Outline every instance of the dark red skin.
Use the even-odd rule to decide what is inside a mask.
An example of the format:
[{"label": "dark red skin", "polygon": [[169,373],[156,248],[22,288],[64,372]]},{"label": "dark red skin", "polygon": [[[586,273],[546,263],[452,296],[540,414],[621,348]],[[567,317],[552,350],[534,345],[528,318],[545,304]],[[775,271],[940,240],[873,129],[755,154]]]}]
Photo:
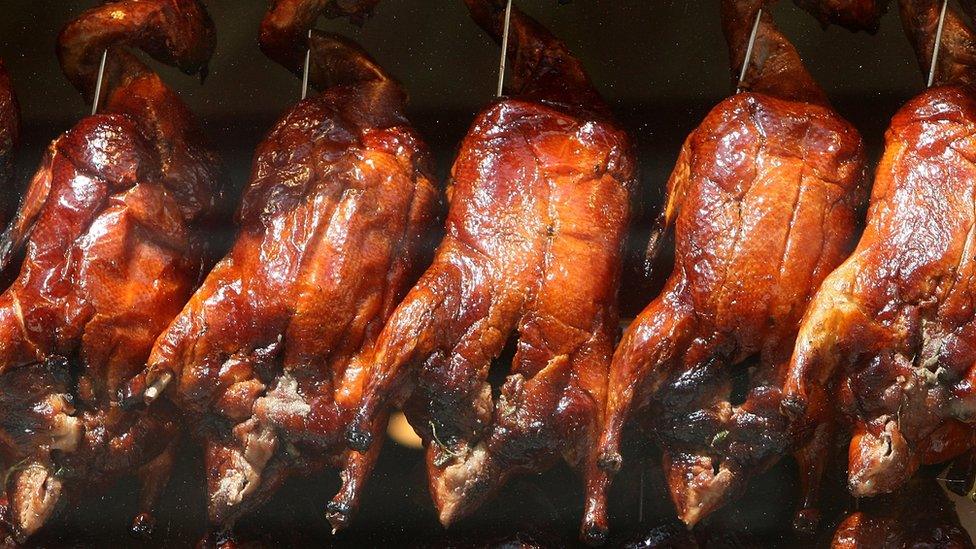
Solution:
[{"label": "dark red skin", "polygon": [[5,226],[16,205],[17,198],[13,188],[12,178],[14,166],[13,155],[19,141],[20,126],[19,109],[10,78],[1,59],[0,61],[0,226]]},{"label": "dark red skin", "polygon": [[[130,394],[155,399],[155,387],[170,387],[167,395],[195,425],[194,433],[205,445],[210,530],[230,531],[238,518],[268,498],[289,475],[311,475],[329,467],[342,468],[343,488],[328,506],[327,516],[335,528],[345,527],[358,505],[359,495],[379,451],[379,445],[366,455],[346,450],[344,435],[348,424],[358,408],[373,345],[384,323],[428,260],[425,244],[436,227],[440,211],[440,193],[434,181],[430,152],[404,115],[406,97],[401,87],[353,42],[315,31],[310,42],[310,83],[323,92],[304,99],[284,114],[256,150],[251,177],[238,212],[240,229],[235,243],[155,344],[146,371],[131,384]],[[290,69],[302,66],[306,34],[324,4],[313,0],[278,0],[262,23],[262,49]],[[288,38],[302,36],[301,55]]]},{"label": "dark red skin", "polygon": [[[219,165],[191,113],[156,75],[123,50],[113,50],[109,57],[107,97],[99,114],[85,118],[51,144],[11,226],[0,244],[0,262],[7,264],[18,249],[25,252],[16,280],[0,297],[0,445],[6,464],[15,464],[7,486],[12,534],[21,541],[43,525],[64,492],[66,501],[112,483],[118,476],[136,474],[144,483],[135,528],[143,531],[151,527],[150,513],[168,474],[180,428],[172,409],[122,411],[116,395],[130,377],[141,370],[154,340],[176,314],[196,284],[205,255],[204,225],[218,197]],[[204,60],[208,57],[213,24],[195,1],[171,2],[115,2],[91,10],[69,25],[60,37],[60,51],[79,54],[62,56],[64,72],[75,82],[88,81],[88,47],[105,47],[104,34],[120,37],[105,21],[106,10],[122,14],[113,21],[153,43],[169,33],[201,45]]]},{"label": "dark red skin", "polygon": [[[360,411],[350,431],[351,447],[364,450],[383,435],[376,419],[413,389],[403,409],[426,445],[431,494],[445,526],[475,511],[513,475],[541,471],[564,459],[579,469],[588,484],[604,474],[596,466],[595,443],[603,418],[607,369],[618,330],[616,301],[631,200],[637,186],[635,161],[629,137],[606,114],[606,107],[567,48],[534,21],[513,8],[511,19],[512,94],[482,110],[462,142],[451,174],[446,234],[431,265],[393,314],[380,335]],[[490,367],[509,339],[518,337],[517,349],[496,403],[488,379]],[[500,5],[486,1],[467,1],[475,21],[498,38],[501,25]],[[587,524],[586,535],[601,536],[605,524]]]}]

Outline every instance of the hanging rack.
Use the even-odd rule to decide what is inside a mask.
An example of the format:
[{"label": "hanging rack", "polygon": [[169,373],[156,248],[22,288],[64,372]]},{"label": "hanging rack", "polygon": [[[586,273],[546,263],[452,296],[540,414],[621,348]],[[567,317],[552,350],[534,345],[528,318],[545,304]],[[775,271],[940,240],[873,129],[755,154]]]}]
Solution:
[{"label": "hanging rack", "polygon": [[744,58],[741,68],[736,88],[736,93],[740,93],[748,70],[755,41],[757,37],[758,30],[763,11],[763,7],[761,5],[756,14],[751,30]]},{"label": "hanging rack", "polygon": [[100,65],[97,77],[91,113],[91,115],[97,114],[101,92],[102,90],[104,74],[107,57],[107,48],[103,50],[100,62]]},{"label": "hanging rack", "polygon": [[508,43],[512,5],[512,0],[507,0],[504,16],[504,20],[501,47],[498,76],[496,96],[501,97],[503,93],[504,77],[505,72]]},{"label": "hanging rack", "polygon": [[927,87],[931,87],[934,81],[936,65],[941,43],[941,38],[943,31],[946,13],[948,4],[948,0],[943,0],[936,32],[934,45],[927,80]]}]

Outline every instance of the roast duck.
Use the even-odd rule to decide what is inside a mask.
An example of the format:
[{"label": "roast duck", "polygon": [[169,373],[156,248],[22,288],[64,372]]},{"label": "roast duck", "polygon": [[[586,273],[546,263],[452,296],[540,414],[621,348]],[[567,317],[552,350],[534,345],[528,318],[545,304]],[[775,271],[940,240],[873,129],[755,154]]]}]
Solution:
[{"label": "roast duck", "polygon": [[18,144],[20,129],[19,109],[9,76],[1,59],[0,61],[0,226],[5,225],[13,211],[16,202],[16,198],[12,180],[14,164],[13,153]]},{"label": "roast duck", "polygon": [[129,0],[110,2],[87,11],[64,28],[57,42],[62,70],[88,101],[92,101],[102,52],[107,50],[102,112],[84,119],[51,143],[8,230],[0,241],[0,267],[7,267],[14,257],[23,256],[16,279],[0,296],[0,449],[5,467],[4,497],[0,507],[0,539],[23,541],[47,521],[61,501],[110,485],[119,475],[136,474],[142,486],[134,529],[143,533],[152,527],[151,509],[168,479],[179,425],[171,409],[163,407],[150,414],[121,409],[117,395],[124,382],[142,369],[153,341],[178,312],[197,282],[205,252],[203,230],[217,198],[218,167],[215,155],[203,139],[194,117],[156,74],[125,49],[132,46],[188,73],[204,71],[214,45],[214,30],[208,14],[196,0]]},{"label": "roast duck", "polygon": [[309,82],[321,92],[297,103],[282,116],[256,150],[251,176],[237,214],[239,229],[236,242],[158,339],[150,354],[146,371],[134,380],[128,391],[129,401],[173,401],[188,417],[205,449],[208,513],[213,543],[225,540],[237,518],[269,497],[291,475],[341,467],[343,488],[328,506],[327,516],[337,529],[345,525],[356,507],[362,485],[380,450],[378,445],[365,454],[346,450],[345,430],[357,408],[373,363],[369,357],[382,325],[430,258],[424,247],[438,223],[440,197],[427,148],[404,115],[406,96],[402,88],[357,45],[338,36],[310,30],[321,13],[361,18],[375,1],[325,3],[317,0],[280,0],[273,2],[261,25],[261,47],[271,58],[301,75],[307,47],[310,51]]},{"label": "roast duck", "polygon": [[[477,117],[462,142],[451,172],[446,232],[431,265],[386,322],[364,374],[363,403],[347,434],[350,446],[361,452],[376,451],[388,406],[406,398],[404,413],[425,444],[430,488],[441,521],[445,526],[471,513],[514,474],[543,471],[564,458],[592,484],[604,474],[596,465],[596,443],[603,420],[607,371],[618,331],[616,302],[626,228],[637,183],[634,152],[627,134],[614,123],[606,106],[567,47],[520,10],[512,8],[508,55],[512,70],[508,95],[490,104]],[[475,21],[497,40],[501,39],[504,3],[487,0],[465,1]],[[503,383],[493,390],[488,371],[510,341],[515,350]],[[596,523],[586,535],[599,538],[605,525]]]},{"label": "roast duck", "polygon": [[[769,466],[793,446],[787,419],[780,411],[781,394],[801,316],[821,281],[847,256],[854,241],[859,210],[865,197],[865,162],[862,141],[856,129],[838,115],[804,67],[797,52],[775,26],[768,9],[763,11],[740,91],[718,104],[686,140],[669,181],[662,226],[675,229],[675,266],[660,295],[642,311],[624,333],[610,368],[605,427],[598,447],[600,466],[611,474],[621,466],[620,439],[628,418],[638,419],[661,448],[664,471],[678,516],[690,527],[742,491],[750,476]],[[761,2],[757,0],[722,0],[722,18],[734,74],[738,76]],[[605,501],[605,484],[592,484],[588,498]],[[800,452],[801,472],[809,460]]]},{"label": "roast duck", "polygon": [[[935,72],[935,84],[904,105],[893,117],[885,138],[885,150],[876,173],[865,230],[853,254],[825,280],[811,302],[800,329],[784,389],[784,411],[793,418],[800,438],[816,437],[821,433],[852,431],[847,465],[849,490],[858,497],[886,494],[899,488],[923,465],[958,459],[954,470],[970,478],[952,484],[958,491],[967,492],[971,484],[976,414],[976,325],[973,308],[976,297],[976,165],[976,91],[976,36],[951,7],[946,16]],[[925,72],[929,72],[942,2],[935,0],[900,1],[901,18]],[[976,2],[968,0],[961,3],[970,15],[976,14]]]}]

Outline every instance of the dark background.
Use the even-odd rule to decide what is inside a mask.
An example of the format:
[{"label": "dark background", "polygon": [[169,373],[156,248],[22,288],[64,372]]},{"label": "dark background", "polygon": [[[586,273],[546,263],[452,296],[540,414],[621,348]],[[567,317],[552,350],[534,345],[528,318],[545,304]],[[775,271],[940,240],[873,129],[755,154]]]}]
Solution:
[{"label": "dark background", "polygon": [[[730,92],[730,71],[718,15],[718,0],[578,0],[563,6],[552,0],[520,0],[516,4],[543,22],[579,55],[596,84],[642,148],[645,187],[661,186],[684,135],[694,127],[710,107]],[[447,170],[455,145],[478,109],[494,95],[499,49],[469,19],[461,0],[384,0],[364,28],[358,28],[339,20],[321,20],[319,27],[354,37],[405,85],[411,96],[411,118],[439,154],[441,169]],[[267,3],[262,0],[206,0],[219,32],[217,47],[205,85],[168,67],[159,70],[203,121],[210,136],[224,152],[234,183],[242,185],[254,146],[277,117],[298,98],[300,81],[262,55],[256,44],[257,29]],[[869,143],[876,144],[893,110],[921,87],[922,78],[894,11],[886,16],[878,35],[853,34],[836,27],[822,31],[817,21],[784,0],[775,9],[777,22],[793,41],[838,109],[861,129]],[[26,136],[22,163],[33,168],[47,142],[88,112],[89,107],[62,76],[53,50],[57,34],[66,21],[96,0],[0,0],[0,55],[6,60],[21,102]]]},{"label": "dark background", "polygon": [[[654,210],[680,144],[708,110],[730,92],[730,71],[718,16],[718,0],[577,0],[562,7],[554,0],[519,0],[515,2],[569,44],[640,147],[645,208],[631,244],[639,250],[648,214]],[[572,543],[582,501],[577,479],[565,468],[513,483],[502,497],[452,534],[442,533],[429,506],[420,455],[390,442],[369,488],[363,509],[352,530],[332,539],[322,514],[338,485],[332,474],[291,483],[257,516],[241,522],[242,538],[275,544],[412,545],[476,545],[491,540],[493,534],[513,531],[552,545]],[[319,27],[354,37],[403,83],[411,96],[410,115],[437,155],[440,174],[446,173],[456,146],[477,110],[494,96],[499,49],[470,21],[460,0],[384,0],[363,29],[338,21],[321,20]],[[224,158],[232,189],[228,209],[247,178],[252,150],[276,118],[299,98],[300,81],[262,55],[256,44],[257,27],[267,4],[261,0],[205,0],[218,28],[218,44],[205,85],[168,67],[159,70],[199,117]],[[886,122],[900,104],[921,88],[922,77],[894,12],[888,14],[876,36],[853,34],[836,27],[824,31],[812,17],[783,1],[775,9],[776,20],[795,45],[840,112],[860,128],[876,160]],[[24,139],[18,159],[20,184],[29,178],[47,143],[91,109],[61,75],[53,47],[60,26],[96,1],[0,0],[0,57],[5,58],[23,109]],[[705,526],[717,535],[713,544],[732,547],[807,544],[784,534],[792,509],[791,462],[757,480],[747,496]],[[66,511],[34,540],[39,546],[136,544],[124,534],[135,502],[134,486],[124,482],[113,493],[92,498]],[[152,545],[185,546],[196,540],[204,526],[201,456],[189,443],[159,512],[160,524]],[[665,519],[670,513],[651,457],[644,475],[634,468],[614,489],[615,541],[658,528],[662,536],[680,537],[680,529]],[[625,307],[640,309],[655,291],[651,287],[630,291]]]}]

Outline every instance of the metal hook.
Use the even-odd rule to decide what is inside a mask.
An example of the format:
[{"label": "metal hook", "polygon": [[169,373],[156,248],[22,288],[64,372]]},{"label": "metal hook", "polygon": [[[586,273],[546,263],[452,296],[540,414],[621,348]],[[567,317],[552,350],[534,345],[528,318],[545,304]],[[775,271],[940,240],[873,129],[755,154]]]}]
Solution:
[{"label": "metal hook", "polygon": [[496,96],[501,97],[503,92],[504,79],[508,42],[512,4],[512,0],[507,0],[505,12],[501,48]]},{"label": "metal hook", "polygon": [[758,30],[759,25],[763,11],[762,6],[758,10],[752,27],[740,73],[736,89],[736,93],[741,93],[742,85],[746,76]]},{"label": "metal hook", "polygon": [[96,84],[92,108],[91,115],[95,115],[98,110],[99,102],[103,84],[103,80],[107,57],[107,48],[102,53]]},{"label": "metal hook", "polygon": [[[303,100],[307,97],[309,76],[310,54],[311,49],[309,43],[306,49],[305,58],[303,68],[303,74],[301,92],[301,99]],[[309,29],[307,38],[310,42],[312,35],[312,29]]]},{"label": "metal hook", "polygon": [[945,18],[948,4],[948,0],[943,0],[942,6],[939,18],[933,51],[930,63],[930,67],[927,82],[927,87],[931,87],[934,81],[936,65],[941,43],[941,38],[943,31]]}]

